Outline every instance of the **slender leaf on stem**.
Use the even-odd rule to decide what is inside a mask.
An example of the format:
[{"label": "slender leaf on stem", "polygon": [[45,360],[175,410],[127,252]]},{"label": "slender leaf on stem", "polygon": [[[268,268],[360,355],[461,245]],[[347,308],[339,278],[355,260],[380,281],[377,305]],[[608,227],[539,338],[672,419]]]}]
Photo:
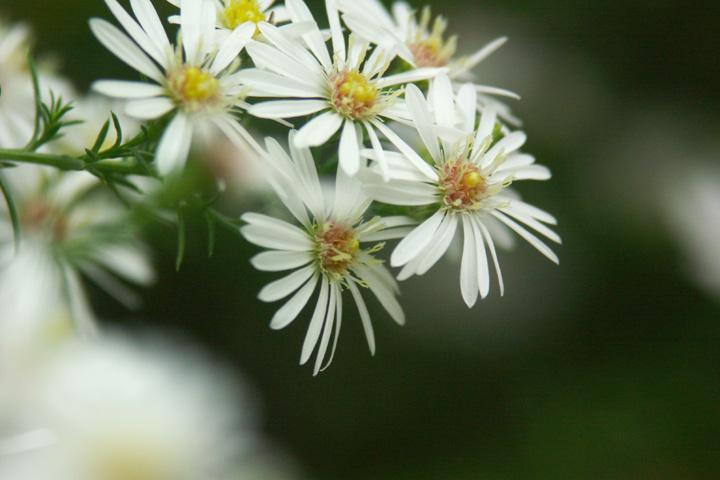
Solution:
[{"label": "slender leaf on stem", "polygon": [[93,146],[90,150],[94,153],[98,153],[106,140],[109,129],[110,122],[109,118],[103,125],[97,137]]},{"label": "slender leaf on stem", "polygon": [[215,220],[213,216],[206,210],[204,214],[208,225],[208,257],[212,257],[214,249],[216,234],[216,229]]},{"label": "slender leaf on stem", "polygon": [[180,271],[179,270],[185,253],[185,245],[186,241],[185,234],[185,224],[184,219],[181,208],[178,208],[177,212],[177,216],[178,240],[176,263],[176,270]]},{"label": "slender leaf on stem", "polygon": [[0,174],[0,190],[2,190],[8,209],[13,229],[15,248],[16,253],[20,247],[20,230],[19,219],[14,201],[10,190],[4,182],[2,174]]},{"label": "slender leaf on stem", "polygon": [[33,150],[32,147],[38,139],[40,135],[43,110],[44,106],[41,99],[40,85],[37,70],[33,59],[29,53],[28,58],[28,64],[31,74],[33,84],[35,108],[35,122],[33,134],[30,140],[23,150]]},{"label": "slender leaf on stem", "polygon": [[118,118],[115,113],[111,111],[112,120],[116,133],[116,140],[114,144],[110,149],[115,149],[119,147],[122,143],[122,131],[120,123]]}]

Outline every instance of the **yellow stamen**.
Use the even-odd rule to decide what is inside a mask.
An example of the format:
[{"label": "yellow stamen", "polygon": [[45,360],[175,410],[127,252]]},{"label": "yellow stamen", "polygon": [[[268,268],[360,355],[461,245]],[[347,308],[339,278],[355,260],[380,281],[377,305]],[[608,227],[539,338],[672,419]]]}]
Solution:
[{"label": "yellow stamen", "polygon": [[168,75],[170,95],[177,104],[183,105],[192,109],[197,109],[214,101],[220,86],[219,81],[208,73],[194,66],[186,66]]},{"label": "yellow stamen", "polygon": [[260,6],[256,0],[230,0],[226,2],[226,7],[221,16],[220,22],[228,29],[234,29],[246,22],[252,22],[257,23],[266,20],[266,15],[260,11]]},{"label": "yellow stamen", "polygon": [[377,101],[379,92],[366,76],[358,72],[352,71],[341,71],[331,76],[330,80],[332,84],[332,102],[338,112],[343,115],[355,119],[362,118],[371,112]]}]

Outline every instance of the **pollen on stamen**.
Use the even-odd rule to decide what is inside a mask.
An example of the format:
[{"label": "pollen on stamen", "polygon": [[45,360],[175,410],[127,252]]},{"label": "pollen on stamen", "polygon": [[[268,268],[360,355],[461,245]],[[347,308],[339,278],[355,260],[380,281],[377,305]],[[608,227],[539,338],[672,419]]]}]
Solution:
[{"label": "pollen on stamen", "polygon": [[257,0],[227,0],[225,9],[220,17],[220,23],[228,29],[234,29],[243,24],[250,21],[257,24],[258,22],[267,20],[267,16],[261,12],[260,6]]},{"label": "pollen on stamen", "polygon": [[418,67],[441,67],[447,65],[455,53],[457,37],[453,36],[446,41],[442,38],[448,23],[442,17],[438,17],[434,20],[432,31],[428,34],[427,29],[430,18],[430,10],[426,7],[423,11],[419,27],[414,36],[408,43],[408,47],[413,54],[415,62]]},{"label": "pollen on stamen", "polygon": [[449,207],[459,210],[473,210],[477,209],[483,199],[487,196],[488,190],[488,186],[487,179],[483,176],[478,167],[472,164],[463,158],[448,162],[440,171],[441,179],[441,188],[443,196],[443,202]]},{"label": "pollen on stamen", "polygon": [[358,119],[367,117],[374,114],[378,102],[379,94],[378,90],[366,76],[358,72],[344,70],[330,75],[331,93],[331,102],[337,112],[342,115],[354,119]]},{"label": "pollen on stamen", "polygon": [[196,67],[192,66],[185,66],[168,75],[169,83],[169,88],[171,96],[176,103],[193,109],[197,109],[215,102],[217,98],[217,93],[220,88],[219,82],[215,77]]},{"label": "pollen on stamen", "polygon": [[349,266],[355,261],[359,248],[359,241],[355,231],[352,227],[343,224],[331,222],[327,222],[318,225],[315,233],[316,249],[318,264],[321,270],[333,276],[341,276],[346,274]]}]

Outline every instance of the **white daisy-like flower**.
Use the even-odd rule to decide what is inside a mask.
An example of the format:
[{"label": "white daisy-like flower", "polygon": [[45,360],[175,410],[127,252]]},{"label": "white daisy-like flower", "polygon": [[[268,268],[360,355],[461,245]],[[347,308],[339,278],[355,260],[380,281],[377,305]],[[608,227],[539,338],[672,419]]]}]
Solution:
[{"label": "white daisy-like flower", "polygon": [[[7,453],[0,463],[0,479],[22,478],[28,480],[197,480],[243,478],[242,465],[259,445],[256,429],[256,403],[251,391],[226,369],[193,348],[151,337],[131,338],[109,331],[99,337],[71,342],[49,359],[43,371],[33,379],[33,395],[23,404],[0,412],[0,437]],[[0,376],[0,388],[7,387],[6,379]]]},{"label": "white daisy-like flower", "polygon": [[[399,56],[413,67],[447,67],[449,77],[454,81],[472,80],[471,71],[506,42],[508,37],[500,37],[483,46],[470,56],[456,56],[457,42],[457,34],[444,39],[448,23],[442,16],[436,17],[431,26],[431,13],[429,5],[424,7],[418,21],[415,11],[405,2],[393,2],[390,13],[379,0],[337,0],[339,9],[343,12],[343,20],[350,29],[363,38],[378,44],[384,41],[392,42]],[[518,99],[519,95],[508,90],[492,86],[475,84],[477,104],[480,109],[492,107],[506,120],[515,125],[519,125],[521,121],[512,115],[508,106],[489,95],[498,95]]]},{"label": "white daisy-like flower", "polygon": [[252,89],[249,96],[289,98],[258,103],[249,108],[249,113],[262,118],[283,119],[319,114],[300,128],[294,140],[297,147],[320,146],[340,130],[339,165],[349,175],[354,175],[361,168],[359,150],[364,144],[364,131],[382,160],[382,150],[376,130],[411,158],[415,152],[384,123],[382,119],[401,120],[407,116],[400,97],[403,84],[435,77],[442,69],[420,69],[387,76],[383,76],[396,52],[388,45],[377,46],[368,57],[369,44],[356,41],[352,35],[346,46],[337,11],[332,0],[327,1],[327,13],[329,18],[332,43],[332,58],[315,21],[303,0],[289,0],[285,3],[292,22],[313,25],[312,29],[301,36],[303,43],[285,34],[276,27],[262,22],[257,25],[268,43],[252,42],[246,47],[248,52],[259,69],[248,69],[239,74]]},{"label": "white daisy-like flower", "polygon": [[[277,171],[273,178],[276,190],[283,203],[300,223],[299,227],[285,221],[256,213],[247,213],[240,218],[249,224],[241,228],[241,233],[250,242],[270,250],[257,255],[250,260],[255,268],[266,271],[280,271],[293,270],[290,274],[265,286],[258,294],[261,301],[272,302],[293,295],[274,315],[270,324],[272,329],[280,329],[291,323],[303,309],[319,285],[319,295],[302,349],[300,363],[305,364],[317,346],[314,374],[320,371],[327,352],[331,333],[335,330],[332,350],[324,368],[331,363],[341,326],[343,302],[342,291],[349,290],[358,308],[371,353],[375,353],[375,342],[372,324],[361,290],[368,288],[397,323],[404,324],[404,314],[395,296],[398,292],[397,285],[389,272],[372,254],[384,246],[376,242],[402,236],[407,232],[411,220],[404,217],[362,219],[370,202],[361,192],[359,181],[348,176],[338,168],[334,198],[325,198],[310,150],[294,146],[294,130],[290,135],[290,156],[272,139],[267,138],[268,162],[274,163]],[[372,247],[362,248],[368,242],[372,242]]]},{"label": "white daisy-like flower", "polygon": [[246,130],[236,121],[233,112],[246,106],[242,99],[244,88],[237,79],[238,55],[255,32],[255,24],[245,24],[236,29],[219,44],[215,37],[215,7],[210,0],[199,1],[187,0],[182,1],[180,28],[181,47],[172,46],[150,0],[135,0],[131,2],[137,22],[114,0],[104,0],[129,36],[105,20],[95,18],[90,20],[90,27],[100,42],[121,60],[157,84],[128,81],[106,80],[94,82],[93,89],[110,97],[127,99],[126,114],[141,119],[157,119],[173,111],[174,115],[163,133],[156,152],[156,162],[159,173],[165,175],[184,167],[194,135],[206,136],[218,129],[243,149],[256,144]]},{"label": "white daisy-like flower", "polygon": [[[221,31],[218,34],[219,38],[223,38],[239,27],[248,22],[257,23],[264,21],[272,23],[287,22],[288,18],[284,5],[275,5],[275,0],[213,0],[216,12],[216,28]],[[167,0],[172,4],[178,7],[182,6],[180,0]],[[174,16],[169,19],[173,23],[179,23],[179,16]],[[201,2],[205,0],[190,0],[193,1]],[[182,0],[187,4],[187,0]]]},{"label": "white daisy-like flower", "polygon": [[[479,293],[484,298],[489,292],[489,274],[486,245],[494,262],[501,293],[504,289],[495,247],[496,242],[505,243],[510,228],[557,264],[558,258],[544,243],[520,224],[522,223],[559,244],[561,238],[542,223],[556,224],[556,219],[549,214],[520,200],[507,188],[513,181],[527,179],[544,180],[551,177],[547,167],[536,165],[532,156],[515,152],[526,142],[523,132],[506,133],[503,138],[493,144],[493,131],[496,124],[496,113],[491,109],[485,111],[475,129],[475,89],[469,84],[462,87],[455,97],[449,77],[442,75],[433,81],[430,94],[432,101],[426,101],[419,89],[411,85],[406,92],[408,106],[420,137],[433,161],[420,169],[409,163],[402,153],[385,153],[390,165],[390,182],[384,182],[376,167],[371,167],[361,175],[367,193],[378,201],[396,205],[425,206],[430,216],[398,243],[391,256],[391,266],[402,267],[398,280],[424,274],[443,256],[461,225],[463,234],[463,249],[460,278],[462,296],[468,306],[474,305]],[[374,156],[373,151],[367,151],[367,156]]]},{"label": "white daisy-like flower", "polygon": [[12,193],[18,216],[20,243],[16,244],[10,215],[5,203],[0,204],[0,321],[25,321],[29,324],[69,313],[79,333],[91,335],[96,329],[94,316],[81,281],[80,273],[84,274],[128,308],[138,308],[141,302],[139,296],[111,274],[133,283],[146,286],[154,282],[154,271],[150,268],[147,248],[139,240],[125,209],[106,191],[98,190],[96,177],[84,172],[60,172],[44,167],[20,166],[0,172],[6,186]]}]

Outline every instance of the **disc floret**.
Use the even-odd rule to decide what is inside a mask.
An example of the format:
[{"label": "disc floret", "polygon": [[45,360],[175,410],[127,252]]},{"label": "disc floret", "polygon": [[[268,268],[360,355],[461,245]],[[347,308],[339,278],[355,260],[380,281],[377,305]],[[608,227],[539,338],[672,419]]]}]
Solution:
[{"label": "disc floret", "polygon": [[428,33],[428,27],[431,15],[429,7],[424,7],[421,17],[419,27],[410,38],[407,45],[413,54],[417,67],[442,67],[447,65],[455,53],[456,48],[457,36],[450,37],[447,41],[443,39],[443,35],[447,27],[447,21],[441,16],[436,18],[433,24],[432,30]]},{"label": "disc floret", "polygon": [[340,115],[355,120],[373,116],[377,113],[380,93],[371,80],[361,73],[355,70],[342,70],[330,75],[331,97],[331,102],[333,107]]},{"label": "disc floret", "polygon": [[261,12],[261,8],[257,0],[228,0],[225,4],[225,8],[220,16],[220,23],[225,27],[232,30],[247,22],[251,22],[256,23],[267,20],[267,15]]},{"label": "disc floret", "polygon": [[207,71],[198,67],[189,65],[183,65],[178,69],[168,73],[168,85],[169,95],[178,106],[184,107],[190,110],[199,110],[205,107],[216,104],[219,100],[220,81]]},{"label": "disc floret", "polygon": [[339,222],[329,221],[320,222],[315,226],[314,237],[316,244],[316,255],[318,265],[321,271],[333,277],[339,278],[346,275],[350,266],[357,261],[358,254],[360,253],[360,247],[358,235],[354,228],[348,225]]}]

